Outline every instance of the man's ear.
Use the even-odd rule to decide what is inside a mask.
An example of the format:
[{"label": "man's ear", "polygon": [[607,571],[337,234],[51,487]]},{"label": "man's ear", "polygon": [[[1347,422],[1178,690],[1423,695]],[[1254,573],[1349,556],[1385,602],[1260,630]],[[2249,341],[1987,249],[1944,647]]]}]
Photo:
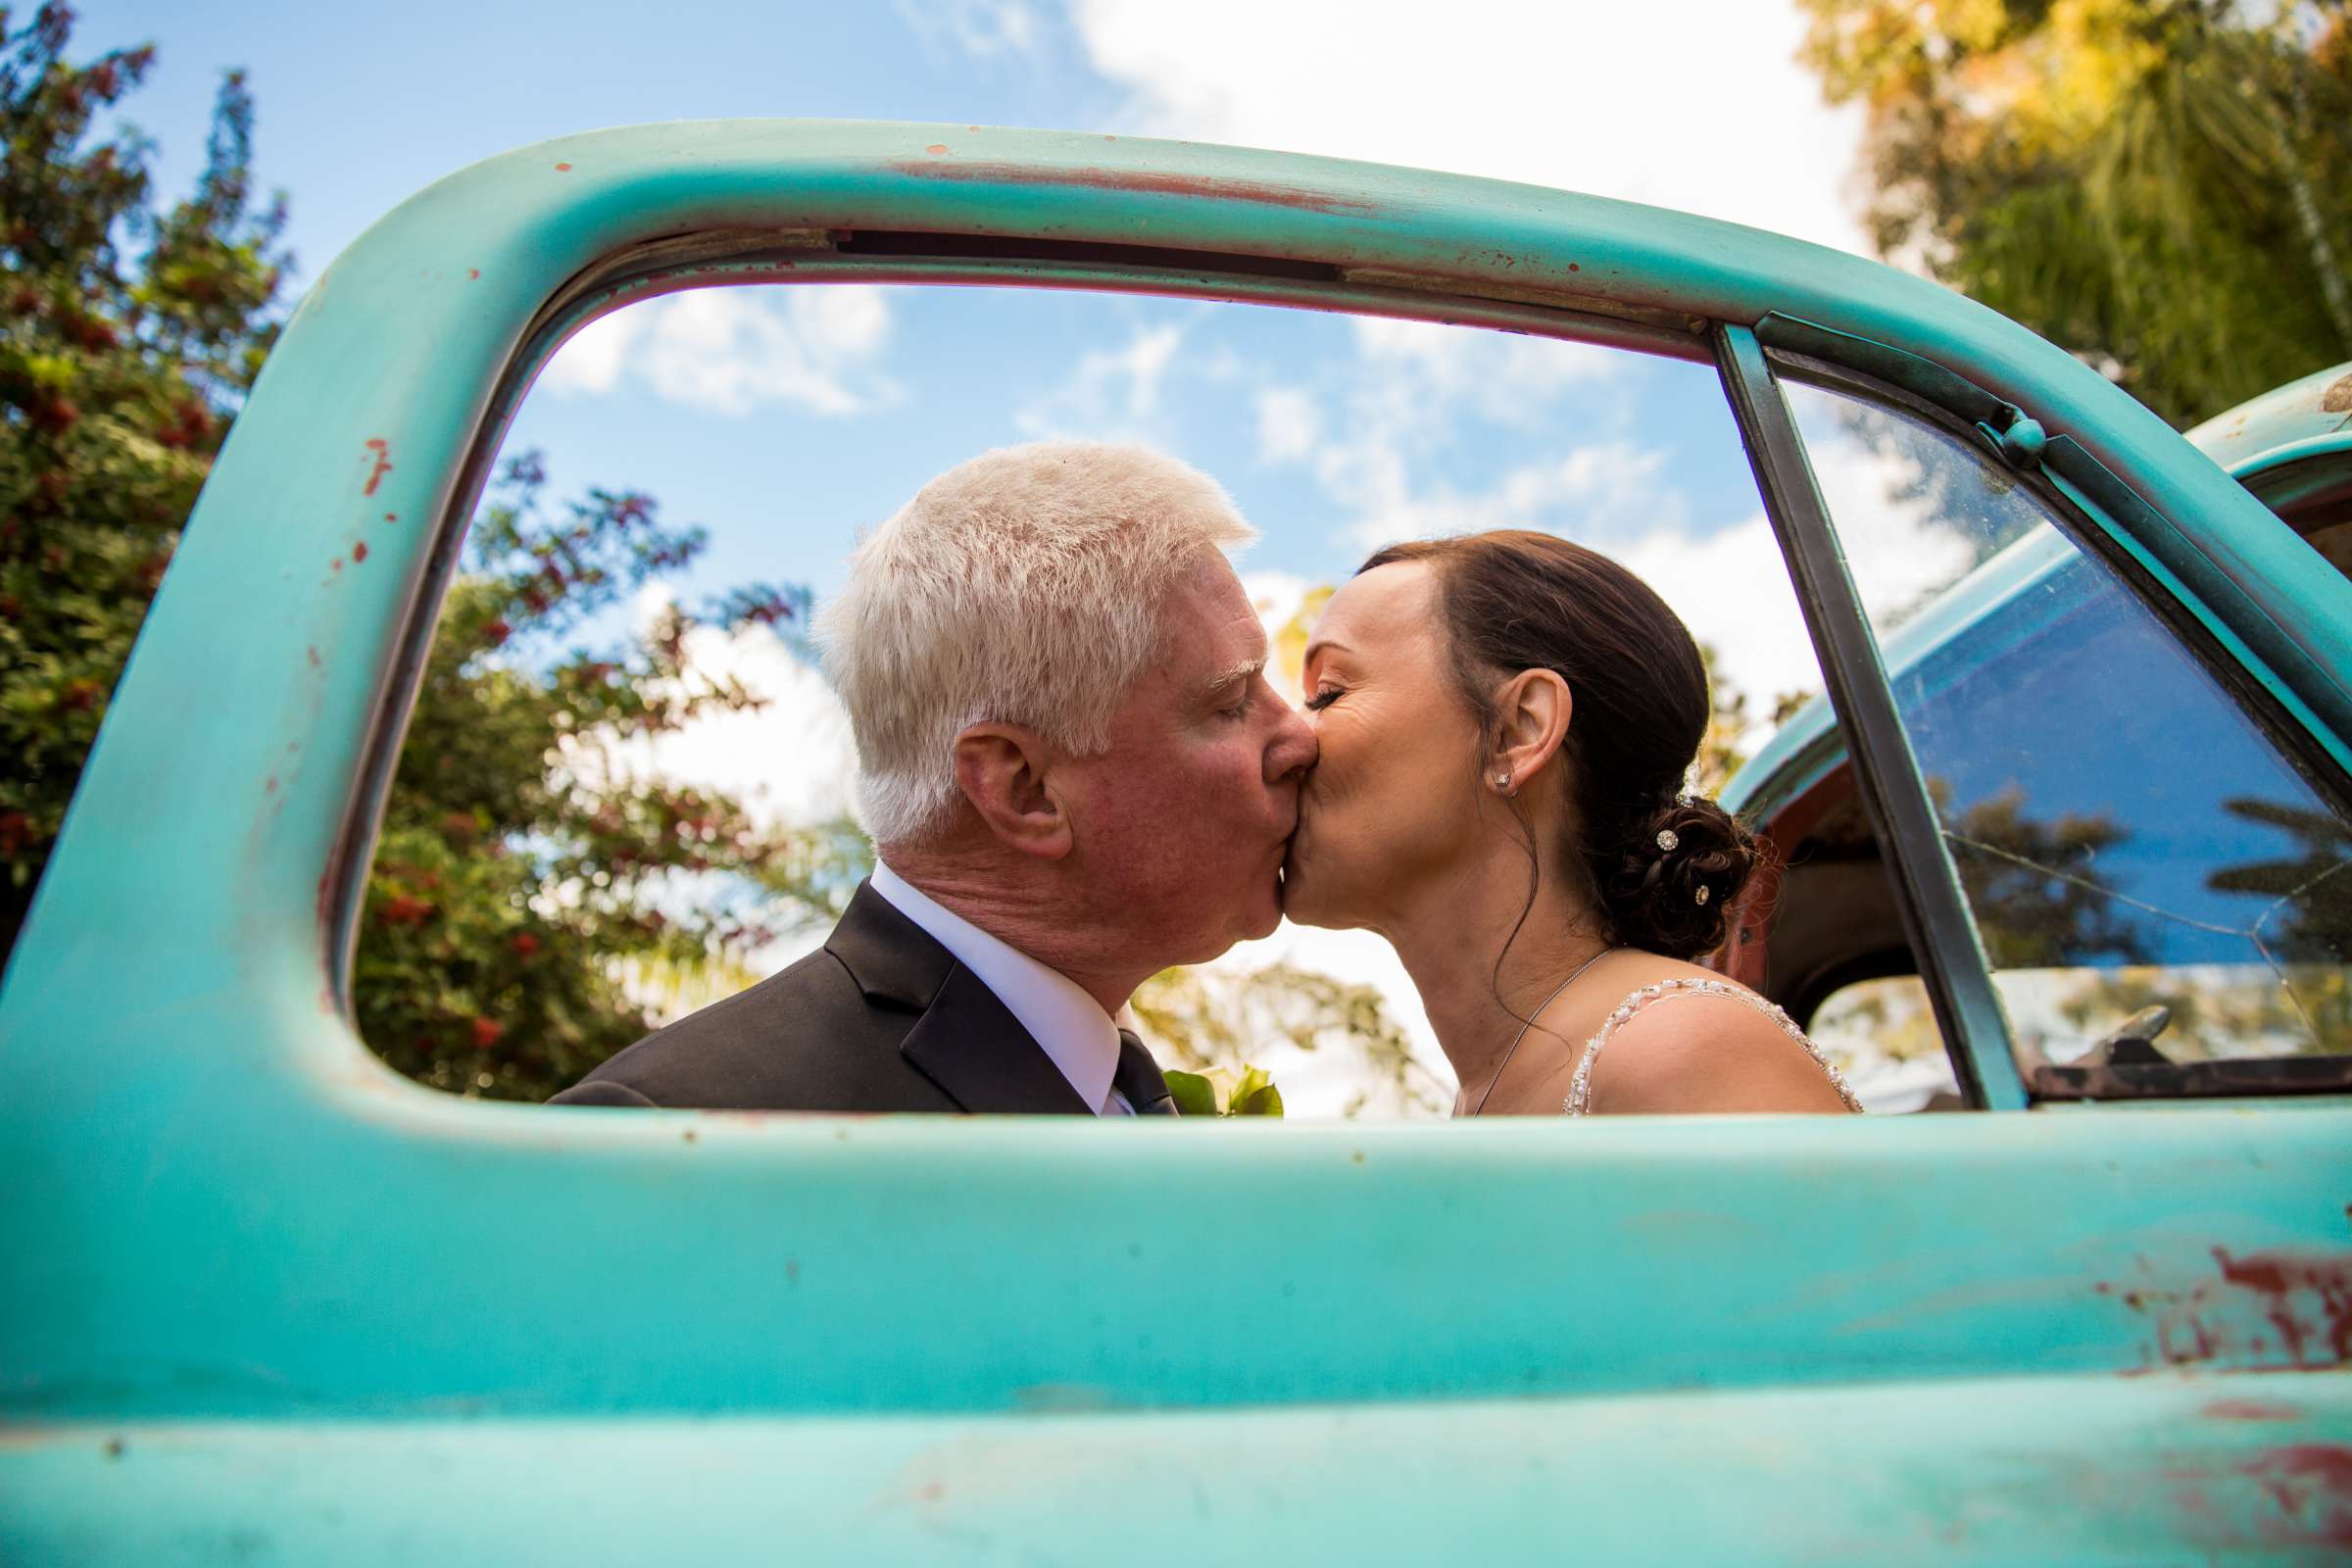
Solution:
[{"label": "man's ear", "polygon": [[984,721],[967,727],[956,738],[955,766],[957,785],[991,832],[1009,847],[1045,859],[1060,859],[1070,853],[1075,843],[1070,821],[1050,782],[1050,766],[1058,754],[1033,731],[1018,725]]},{"label": "man's ear", "polygon": [[1497,733],[1492,774],[1508,776],[1512,793],[1523,788],[1551,761],[1567,734],[1573,710],[1573,696],[1565,680],[1551,669],[1539,668],[1522,671],[1503,684],[1495,704]]}]

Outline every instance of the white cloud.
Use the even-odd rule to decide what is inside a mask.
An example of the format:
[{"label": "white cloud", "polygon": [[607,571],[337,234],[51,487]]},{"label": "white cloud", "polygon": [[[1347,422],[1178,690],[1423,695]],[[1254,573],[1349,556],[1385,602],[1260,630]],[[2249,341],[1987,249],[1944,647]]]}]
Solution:
[{"label": "white cloud", "polygon": [[[673,730],[628,739],[611,749],[621,776],[660,779],[733,795],[765,826],[800,826],[827,820],[850,810],[857,758],[847,710],[825,678],[769,631],[754,626],[732,633],[712,625],[697,625],[685,641],[687,679],[698,682],[736,682],[764,705],[755,710],[706,712]],[[633,605],[639,625],[648,627],[670,602],[666,588],[650,584]]]},{"label": "white cloud", "polygon": [[970,56],[985,59],[1007,55],[1033,54],[1043,34],[1035,9],[1021,0],[899,0],[895,9],[928,49],[947,43]]},{"label": "white cloud", "polygon": [[1676,208],[1860,251],[1863,239],[1841,191],[1857,148],[1859,113],[1824,106],[1817,78],[1794,61],[1804,23],[1793,3],[1723,0],[1680,6],[1669,20],[1650,8],[1587,3],[1533,6],[1502,0],[1461,0],[1436,21],[1426,7],[1388,0],[1268,6],[1261,0],[1069,0],[1070,23],[1095,69],[1131,92],[1126,118],[1110,128],[1315,153],[1512,179]]},{"label": "white cloud", "polygon": [[1608,378],[1625,366],[1624,351],[1581,343],[1418,320],[1361,317],[1352,321],[1353,338],[1366,374],[1392,381],[1423,408],[1433,401],[1464,404],[1489,419],[1505,424],[1524,424],[1571,385]]},{"label": "white cloud", "polygon": [[1317,586],[1296,573],[1279,570],[1252,570],[1240,572],[1243,589],[1271,637],[1298,612],[1307,594]]},{"label": "white cloud", "polygon": [[1292,461],[1309,456],[1322,439],[1321,409],[1312,394],[1302,388],[1278,386],[1260,390],[1255,399],[1259,455],[1269,462]]},{"label": "white cloud", "polygon": [[1944,521],[1918,460],[1902,451],[1878,448],[1817,416],[1802,423],[1810,460],[1865,608],[1882,636],[1892,629],[1936,591],[1956,581],[1977,564],[1971,538]]},{"label": "white cloud", "polygon": [[693,290],[629,307],[592,322],[566,343],[544,370],[539,385],[563,395],[607,395],[631,379],[664,401],[739,416],[770,404],[830,416],[854,415],[895,401],[899,391],[878,369],[892,331],[889,297],[876,286],[844,284]]},{"label": "white cloud", "polygon": [[1032,438],[1078,437],[1104,440],[1153,440],[1154,419],[1160,412],[1162,387],[1184,339],[1185,328],[1177,323],[1141,323],[1132,328],[1127,342],[1119,348],[1085,352],[1062,386],[1015,413],[1016,426]]},{"label": "white cloud", "polygon": [[1555,460],[1514,467],[1491,488],[1465,492],[1441,482],[1416,491],[1403,486],[1401,465],[1361,462],[1361,451],[1328,451],[1317,460],[1328,470],[1327,487],[1344,494],[1352,481],[1359,517],[1350,527],[1353,540],[1368,551],[1400,540],[1501,528],[1541,528],[1594,545],[1604,545],[1638,525],[1650,532],[1683,524],[1684,501],[1661,477],[1665,455],[1618,441],[1575,448]]},{"label": "white cloud", "polygon": [[[1431,322],[1360,318],[1350,322],[1351,357],[1323,368],[1332,413],[1315,390],[1293,384],[1264,385],[1253,400],[1260,461],[1303,464],[1321,490],[1349,515],[1342,536],[1353,547],[1375,547],[1400,539],[1500,526],[1573,526],[1587,534],[1630,521],[1672,524],[1682,517],[1680,497],[1661,481],[1662,458],[1616,441],[1586,440],[1556,459],[1520,466],[1492,487],[1470,492],[1425,473],[1435,457],[1461,443],[1472,421],[1520,433],[1555,427],[1564,394],[1609,380],[1627,365],[1620,350]],[[1609,424],[1609,410],[1596,410],[1592,425]]]},{"label": "white cloud", "polygon": [[1775,536],[1766,517],[1759,513],[1735,525],[1704,534],[1681,531],[1650,531],[1610,553],[1660,594],[1699,640],[1715,649],[1715,678],[1750,695],[1750,713],[1768,719],[1773,699],[1788,692],[1821,690],[1820,672]]}]

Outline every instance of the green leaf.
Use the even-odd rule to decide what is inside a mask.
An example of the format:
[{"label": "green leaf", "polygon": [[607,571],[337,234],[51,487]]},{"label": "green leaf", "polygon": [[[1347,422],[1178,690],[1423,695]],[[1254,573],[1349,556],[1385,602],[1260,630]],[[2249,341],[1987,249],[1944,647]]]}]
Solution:
[{"label": "green leaf", "polygon": [[1178,1070],[1170,1070],[1164,1074],[1173,1102],[1181,1115],[1213,1117],[1221,1114],[1214,1086],[1206,1076]]},{"label": "green leaf", "polygon": [[1237,1101],[1229,1114],[1235,1116],[1268,1116],[1278,1118],[1284,1116],[1284,1105],[1279,1090],[1269,1081]]}]

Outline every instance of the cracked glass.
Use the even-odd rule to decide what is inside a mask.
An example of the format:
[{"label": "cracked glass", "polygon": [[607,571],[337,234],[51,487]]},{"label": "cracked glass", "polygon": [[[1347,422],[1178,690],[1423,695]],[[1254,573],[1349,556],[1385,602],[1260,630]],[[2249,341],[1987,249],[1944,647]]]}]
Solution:
[{"label": "cracked glass", "polygon": [[1911,417],[1819,388],[1788,384],[1787,394],[1857,582],[2006,1009],[2022,1065],[2177,1062],[2352,1053],[2352,824],[2110,568],[2069,540],[2036,496],[1969,444]]}]

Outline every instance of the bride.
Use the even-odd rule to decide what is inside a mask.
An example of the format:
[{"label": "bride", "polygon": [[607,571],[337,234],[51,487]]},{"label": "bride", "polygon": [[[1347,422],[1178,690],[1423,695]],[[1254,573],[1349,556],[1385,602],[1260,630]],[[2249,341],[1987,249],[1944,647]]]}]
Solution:
[{"label": "bride", "polygon": [[1690,633],[1646,584],[1608,558],[1544,533],[1500,531],[1385,548],[1329,601],[1305,652],[1304,688],[1322,751],[1305,786],[1285,878],[1286,914],[1307,925],[1372,928],[1396,949],[1462,1086],[1454,1115],[1859,1110],[1840,1075],[1777,1006],[1692,962],[1723,945],[1728,917],[1760,858],[1755,840],[1715,803],[1679,796],[1710,715],[1705,673]]}]

